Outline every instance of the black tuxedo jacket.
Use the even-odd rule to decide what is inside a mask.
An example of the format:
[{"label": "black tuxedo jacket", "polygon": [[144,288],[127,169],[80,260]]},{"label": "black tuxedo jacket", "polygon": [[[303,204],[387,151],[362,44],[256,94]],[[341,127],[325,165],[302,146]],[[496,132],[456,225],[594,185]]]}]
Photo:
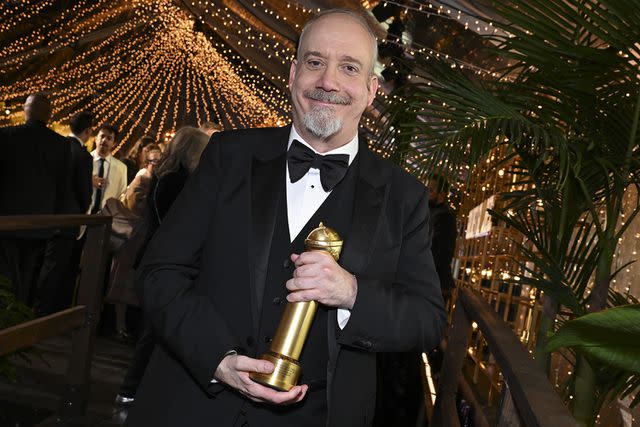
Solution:
[{"label": "black tuxedo jacket", "polygon": [[[210,384],[215,369],[229,350],[236,349],[253,357],[252,343],[257,336],[260,304],[256,297],[256,288],[263,286],[275,223],[276,203],[273,195],[285,182],[286,148],[290,127],[270,129],[255,129],[216,133],[203,154],[199,167],[189,180],[151,242],[139,270],[140,297],[162,344],[156,348],[136,396],[136,401],[127,421],[128,426],[193,426],[208,425],[231,426],[235,417],[252,404],[222,384]],[[348,323],[342,331],[337,328],[336,309],[330,310],[328,318],[328,339],[327,384],[326,393],[328,408],[327,425],[349,427],[370,425],[373,415],[376,384],[376,352],[403,351],[434,348],[439,342],[445,319],[441,294],[430,250],[428,227],[428,195],[425,187],[396,166],[375,156],[361,143],[351,229],[341,255],[340,264],[358,277],[358,295]]]},{"label": "black tuxedo jacket", "polygon": [[23,125],[0,128],[0,203],[0,215],[47,214],[71,213],[71,190],[70,169],[71,155],[67,139],[48,128],[42,122],[30,121]]},{"label": "black tuxedo jacket", "polygon": [[91,200],[93,189],[92,183],[93,165],[93,159],[90,153],[85,149],[80,140],[70,135],[68,138],[71,154],[71,169],[72,191],[73,196],[72,201],[72,207],[73,213],[85,214],[88,211]]}]

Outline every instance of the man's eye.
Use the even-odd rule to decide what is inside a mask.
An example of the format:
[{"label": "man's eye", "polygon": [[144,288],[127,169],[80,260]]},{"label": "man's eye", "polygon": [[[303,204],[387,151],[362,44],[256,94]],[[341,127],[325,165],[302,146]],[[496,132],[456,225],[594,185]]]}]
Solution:
[{"label": "man's eye", "polygon": [[321,61],[317,60],[308,60],[307,63],[309,67],[314,68],[318,68],[322,66],[322,65]]},{"label": "man's eye", "polygon": [[359,71],[357,67],[353,65],[345,65],[344,68],[347,73],[351,74],[355,74]]}]

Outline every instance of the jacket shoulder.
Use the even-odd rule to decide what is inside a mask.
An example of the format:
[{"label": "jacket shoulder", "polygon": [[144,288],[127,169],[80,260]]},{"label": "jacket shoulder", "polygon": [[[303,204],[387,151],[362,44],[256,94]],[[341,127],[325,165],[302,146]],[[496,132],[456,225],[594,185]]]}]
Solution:
[{"label": "jacket shoulder", "polygon": [[125,174],[127,169],[127,168],[125,163],[118,159],[114,157],[113,158],[113,165],[119,169],[125,171]]},{"label": "jacket shoulder", "polygon": [[420,182],[416,177],[390,160],[383,158],[369,150],[369,154],[373,160],[377,172],[378,179],[391,183],[392,187],[392,194],[397,194],[403,198],[413,195],[418,197],[428,191],[424,183]]},{"label": "jacket shoulder", "polygon": [[254,154],[258,156],[267,156],[272,153],[280,152],[285,150],[289,135],[290,127],[281,127],[257,128],[240,129],[220,132],[213,135],[211,141],[220,144],[220,150],[225,153],[237,153]]}]

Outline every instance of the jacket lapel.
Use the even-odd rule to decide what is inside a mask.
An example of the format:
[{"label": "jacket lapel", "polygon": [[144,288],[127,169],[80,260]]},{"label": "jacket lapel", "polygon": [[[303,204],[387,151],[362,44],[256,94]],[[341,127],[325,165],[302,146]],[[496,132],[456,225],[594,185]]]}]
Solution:
[{"label": "jacket lapel", "polygon": [[249,258],[253,263],[251,271],[251,293],[253,297],[252,303],[253,327],[256,334],[258,332],[262,301],[267,272],[269,256],[275,225],[278,202],[285,197],[284,185],[287,137],[291,128],[287,127],[278,131],[273,141],[265,141],[266,149],[254,155],[251,167],[251,227],[249,233]]}]

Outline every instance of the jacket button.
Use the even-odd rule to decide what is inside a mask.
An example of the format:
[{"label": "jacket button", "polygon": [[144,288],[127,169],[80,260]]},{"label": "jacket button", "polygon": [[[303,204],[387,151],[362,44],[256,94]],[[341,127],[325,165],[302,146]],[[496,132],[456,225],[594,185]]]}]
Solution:
[{"label": "jacket button", "polygon": [[289,259],[285,259],[283,263],[283,267],[286,269],[290,268],[292,264],[291,260]]},{"label": "jacket button", "polygon": [[373,346],[372,342],[367,340],[358,340],[354,342],[354,345],[361,347],[368,350],[369,348],[370,350]]},{"label": "jacket button", "polygon": [[283,302],[283,298],[279,297],[275,297],[274,299],[273,297],[272,304],[275,305],[279,305]]},{"label": "jacket button", "polygon": [[264,342],[267,344],[271,343],[272,342],[272,338],[268,336],[265,336],[264,338]]},{"label": "jacket button", "polygon": [[246,339],[247,344],[249,347],[253,347],[254,343],[254,338],[250,336],[249,335]]}]

